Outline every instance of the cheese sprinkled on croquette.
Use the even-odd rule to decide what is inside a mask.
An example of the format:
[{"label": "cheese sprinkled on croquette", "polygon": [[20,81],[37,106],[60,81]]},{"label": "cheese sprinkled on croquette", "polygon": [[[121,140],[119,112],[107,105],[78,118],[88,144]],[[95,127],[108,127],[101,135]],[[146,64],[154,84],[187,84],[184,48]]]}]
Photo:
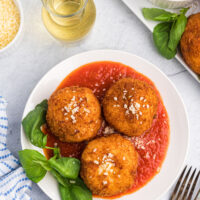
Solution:
[{"label": "cheese sprinkled on croquette", "polygon": [[86,113],[90,113],[90,110],[86,108],[84,108],[84,110]]},{"label": "cheese sprinkled on croquette", "polygon": [[113,107],[120,107],[120,105],[113,105]]},{"label": "cheese sprinkled on croquette", "polygon": [[124,108],[128,110],[125,111],[125,114],[129,114],[130,112],[128,111],[132,111],[131,112],[134,116],[136,113],[136,119],[138,120],[139,119],[139,115],[137,113],[139,112],[140,115],[142,115],[142,112],[138,110],[140,110],[140,104],[136,102],[135,103],[131,103],[129,107],[128,108],[127,104],[124,104]]},{"label": "cheese sprinkled on croquette", "polygon": [[[131,102],[129,106],[128,106],[126,102],[123,106],[123,107],[125,110],[125,114],[128,115],[130,114],[130,112],[134,115],[136,115],[136,119],[139,120],[139,116],[140,115],[141,117],[142,113],[142,112],[138,110],[140,110],[141,104],[137,102],[134,102],[133,96],[131,95],[128,96],[130,102]],[[125,100],[127,100],[127,96],[126,96],[128,92],[125,88],[123,91],[123,96],[121,97]],[[146,102],[146,99],[142,96],[138,99],[140,99],[140,101]],[[145,106],[146,106],[147,110],[149,107],[148,103],[147,105],[145,105],[146,104],[142,105],[143,108],[145,108]],[[118,99],[115,95],[115,97],[113,97],[114,101],[118,101]],[[112,106],[116,108],[119,107],[121,106],[119,105],[114,105]],[[131,88],[131,90],[134,90],[134,88]],[[142,122],[139,123],[142,124]],[[138,114],[136,113],[139,113],[139,115]]]},{"label": "cheese sprinkled on croquette", "polygon": [[113,173],[113,169],[112,169],[115,165],[115,161],[110,158],[113,158],[113,154],[111,153],[107,153],[109,154],[105,154],[102,159],[102,163],[101,161],[98,171],[100,176],[102,173],[105,175],[109,173]]},{"label": "cheese sprinkled on croquette", "polygon": [[133,116],[136,112],[136,110],[133,104],[131,104],[129,108],[129,110],[132,112]]},{"label": "cheese sprinkled on croquette", "polygon": [[99,161],[95,160],[94,161],[95,164],[99,165]]},{"label": "cheese sprinkled on croquette", "polygon": [[106,185],[108,182],[107,181],[103,181],[103,185]]},{"label": "cheese sprinkled on croquette", "polygon": [[[83,102],[83,98],[76,99],[76,98],[77,97],[73,96],[69,104],[65,106],[63,106],[65,107],[61,109],[64,114],[64,116],[66,116],[70,114],[71,113],[70,117],[72,119],[72,123],[75,124],[77,121],[75,116],[77,112],[78,113],[80,109],[80,105],[82,107],[84,107],[84,104],[81,102]],[[90,112],[90,110],[86,108],[83,108],[83,110],[87,116]],[[65,118],[66,122],[69,118],[67,117]],[[75,91],[74,91],[72,92],[77,92]]]},{"label": "cheese sprinkled on croquette", "polygon": [[113,169],[112,169],[115,165],[115,163],[111,162],[111,160],[104,162],[102,162],[99,166],[98,172],[100,176],[101,174],[107,172],[108,173],[112,173],[113,171]]}]

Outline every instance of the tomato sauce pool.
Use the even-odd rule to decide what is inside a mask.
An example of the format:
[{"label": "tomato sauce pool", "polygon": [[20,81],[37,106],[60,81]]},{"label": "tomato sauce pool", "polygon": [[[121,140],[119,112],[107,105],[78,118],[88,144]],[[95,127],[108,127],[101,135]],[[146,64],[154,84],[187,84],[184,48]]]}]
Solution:
[{"label": "tomato sauce pool", "polygon": [[[106,61],[90,63],[80,67],[69,74],[60,84],[57,89],[59,89],[70,86],[76,86],[87,87],[91,89],[99,100],[101,102],[104,96],[107,89],[115,82],[122,78],[130,77],[144,81],[151,85],[155,90],[157,94],[159,101],[158,105],[157,118],[153,122],[151,129],[141,136],[129,138],[133,143],[136,149],[139,154],[139,163],[135,180],[133,187],[127,192],[118,196],[110,197],[114,199],[126,194],[129,194],[139,189],[149,182],[159,171],[165,158],[168,147],[169,141],[169,121],[167,113],[159,93],[152,81],[145,76],[139,73],[133,69],[123,64],[114,62]],[[61,155],[67,157],[75,157],[80,159],[82,151],[84,150],[86,143],[67,143],[61,142],[53,135],[49,132],[47,127],[45,126],[43,130],[47,135],[48,133],[47,146],[53,147],[56,145],[60,147],[61,151]],[[44,151],[47,158],[54,156],[52,150],[45,149]],[[105,123],[99,131],[98,135],[103,135],[105,128]]]}]

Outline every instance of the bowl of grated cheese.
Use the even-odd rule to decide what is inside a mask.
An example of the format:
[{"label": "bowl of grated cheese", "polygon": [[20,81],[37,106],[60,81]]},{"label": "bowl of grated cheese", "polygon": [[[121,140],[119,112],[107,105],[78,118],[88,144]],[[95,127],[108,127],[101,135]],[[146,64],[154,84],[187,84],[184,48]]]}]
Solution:
[{"label": "bowl of grated cheese", "polygon": [[15,50],[21,40],[22,32],[23,21],[24,19],[22,6],[20,0],[0,0],[0,48],[0,58],[4,56],[8,55]]}]

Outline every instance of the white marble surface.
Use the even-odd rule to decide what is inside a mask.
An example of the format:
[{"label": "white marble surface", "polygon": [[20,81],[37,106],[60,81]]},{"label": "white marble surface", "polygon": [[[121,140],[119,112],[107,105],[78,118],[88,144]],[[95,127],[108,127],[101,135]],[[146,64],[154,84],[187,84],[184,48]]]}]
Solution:
[{"label": "white marble surface", "polygon": [[[186,105],[190,124],[190,133],[191,137],[189,155],[187,161],[188,164],[199,167],[200,157],[200,84],[196,82],[180,64],[175,60],[168,61],[160,56],[155,49],[152,40],[152,35],[125,5],[119,0],[95,0],[97,11],[97,18],[95,26],[89,37],[81,43],[73,46],[67,46],[60,43],[51,38],[47,33],[42,23],[41,16],[41,2],[38,0],[21,0],[24,10],[25,17],[24,36],[23,40],[15,53],[7,57],[0,59],[0,94],[4,96],[8,102],[9,131],[8,146],[17,158],[18,156],[17,152],[21,149],[20,140],[20,128],[21,118],[25,104],[30,93],[35,85],[44,74],[56,64],[66,58],[73,55],[84,51],[98,49],[117,49],[127,51],[142,57],[148,60],[157,66],[173,81],[181,95]],[[36,184],[33,184],[32,197],[33,200],[48,200],[49,198],[40,190]],[[170,192],[161,199],[167,200]]]}]

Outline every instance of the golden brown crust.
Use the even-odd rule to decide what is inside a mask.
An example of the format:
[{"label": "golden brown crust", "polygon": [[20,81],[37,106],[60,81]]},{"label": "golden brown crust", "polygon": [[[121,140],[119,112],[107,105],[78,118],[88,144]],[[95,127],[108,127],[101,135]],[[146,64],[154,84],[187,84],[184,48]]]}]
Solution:
[{"label": "golden brown crust", "polygon": [[131,188],[134,182],[136,172],[138,165],[138,154],[135,149],[132,143],[128,140],[118,134],[114,134],[110,136],[98,138],[88,143],[82,155],[81,164],[81,176],[88,187],[92,192],[94,194],[102,196],[111,196],[119,194],[126,191]]},{"label": "golden brown crust", "polygon": [[130,78],[124,78],[113,84],[107,92],[103,100],[103,109],[105,118],[111,126],[113,126],[116,130],[129,136],[139,136],[149,129],[151,128],[153,120],[155,116],[157,111],[158,99],[155,90],[148,84],[146,82]]},{"label": "golden brown crust", "polygon": [[200,13],[192,15],[191,15],[188,20],[188,22],[185,31],[182,36],[180,43],[180,46],[183,57],[185,61],[192,70],[198,74],[200,74]]},{"label": "golden brown crust", "polygon": [[90,89],[86,88],[76,87],[67,87],[57,91],[53,93],[48,102],[48,109],[46,119],[47,117],[47,123],[52,133],[59,137],[60,140],[66,142],[79,142],[90,139],[95,137],[101,125],[102,120],[101,117],[101,108],[99,102]]}]

